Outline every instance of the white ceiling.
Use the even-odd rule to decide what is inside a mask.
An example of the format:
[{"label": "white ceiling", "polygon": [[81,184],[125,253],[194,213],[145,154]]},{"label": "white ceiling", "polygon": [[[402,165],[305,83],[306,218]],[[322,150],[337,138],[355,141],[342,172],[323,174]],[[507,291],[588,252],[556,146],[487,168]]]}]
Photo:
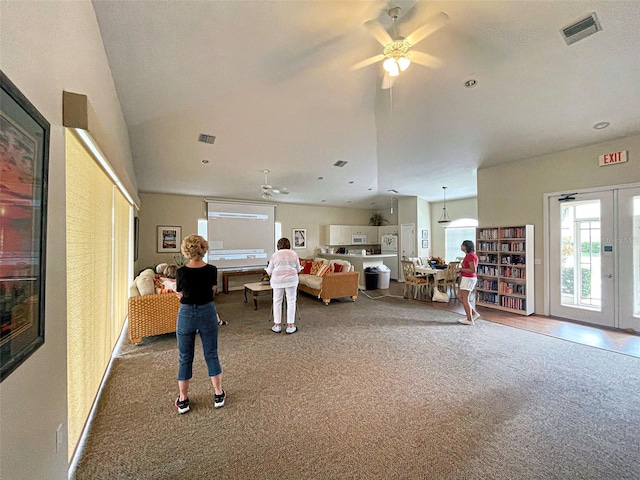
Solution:
[{"label": "white ceiling", "polygon": [[[392,196],[418,196],[434,202],[442,199],[442,186],[448,186],[447,199],[476,196],[476,169],[640,133],[640,1],[392,1],[137,1],[93,0],[96,14],[128,128],[140,191],[261,200],[262,169],[270,169],[270,184],[287,187],[292,193],[273,197],[280,202],[386,209]],[[376,18],[393,34],[393,23],[386,12],[392,6],[402,6],[397,33],[406,36],[441,10],[450,16],[446,25],[414,48],[442,58],[439,70],[413,65],[399,76],[391,90],[381,90],[382,70],[380,63],[352,72],[348,67],[383,50],[362,24]],[[559,30],[595,11],[603,30],[568,47]],[[200,133],[217,136],[214,145],[197,142]],[[611,122],[608,129],[596,130],[591,127],[599,121]],[[464,88],[464,81],[473,78],[479,83],[474,89]],[[332,166],[338,159],[349,162],[342,169]]]}]

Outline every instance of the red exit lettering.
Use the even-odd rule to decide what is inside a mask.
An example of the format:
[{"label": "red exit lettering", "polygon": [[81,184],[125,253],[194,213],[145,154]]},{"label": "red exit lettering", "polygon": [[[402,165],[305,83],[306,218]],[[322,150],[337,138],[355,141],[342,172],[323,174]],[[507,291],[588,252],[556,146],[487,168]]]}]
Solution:
[{"label": "red exit lettering", "polygon": [[614,164],[618,163],[622,163],[627,161],[626,151],[621,151],[617,152],[601,155],[599,158],[600,162],[599,162],[601,166]]}]

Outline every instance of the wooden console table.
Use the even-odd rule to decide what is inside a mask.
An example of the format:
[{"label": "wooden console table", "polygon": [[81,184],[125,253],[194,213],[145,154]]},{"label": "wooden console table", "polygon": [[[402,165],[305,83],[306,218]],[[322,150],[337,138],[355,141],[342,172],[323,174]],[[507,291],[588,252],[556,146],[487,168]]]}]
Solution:
[{"label": "wooden console table", "polygon": [[223,293],[228,294],[229,292],[229,277],[235,276],[252,275],[265,274],[264,268],[259,269],[253,269],[233,270],[223,271],[222,273]]}]

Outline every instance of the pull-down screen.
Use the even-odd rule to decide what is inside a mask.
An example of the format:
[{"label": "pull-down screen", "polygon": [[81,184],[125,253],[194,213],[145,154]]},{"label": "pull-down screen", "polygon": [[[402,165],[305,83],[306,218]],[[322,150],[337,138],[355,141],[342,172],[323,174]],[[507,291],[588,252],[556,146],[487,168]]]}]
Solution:
[{"label": "pull-down screen", "polygon": [[251,267],[265,267],[268,261],[275,250],[275,205],[268,205],[216,202],[207,201],[208,241],[209,245],[208,262],[221,269]]}]

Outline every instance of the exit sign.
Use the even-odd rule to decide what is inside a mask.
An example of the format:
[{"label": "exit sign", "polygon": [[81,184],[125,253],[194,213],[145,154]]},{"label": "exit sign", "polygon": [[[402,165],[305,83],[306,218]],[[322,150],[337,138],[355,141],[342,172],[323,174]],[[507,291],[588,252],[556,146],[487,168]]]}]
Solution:
[{"label": "exit sign", "polygon": [[606,166],[614,164],[622,163],[627,162],[627,151],[620,151],[611,153],[604,154],[599,156],[599,166]]}]

